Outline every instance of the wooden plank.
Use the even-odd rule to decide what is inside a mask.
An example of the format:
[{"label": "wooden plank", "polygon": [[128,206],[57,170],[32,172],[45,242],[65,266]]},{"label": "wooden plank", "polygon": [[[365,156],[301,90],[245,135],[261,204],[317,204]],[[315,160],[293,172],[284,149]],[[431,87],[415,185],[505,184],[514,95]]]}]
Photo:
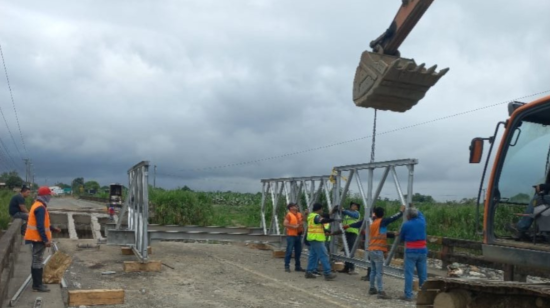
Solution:
[{"label": "wooden plank", "polygon": [[284,250],[273,250],[272,255],[273,258],[284,258],[286,253],[286,251]]},{"label": "wooden plank", "polygon": [[68,290],[68,306],[80,306],[107,305],[124,304],[125,296],[125,291],[122,289],[114,289],[110,290],[106,289],[97,289],[93,290]]},{"label": "wooden plank", "polygon": [[[132,248],[130,247],[121,247],[121,251],[123,255],[134,255],[134,252]],[[152,250],[151,246],[148,246],[147,251],[148,254],[152,254]]]},{"label": "wooden plank", "polygon": [[124,271],[127,272],[156,272],[161,271],[162,263],[163,262],[157,261],[149,261],[145,263],[143,263],[135,261],[124,261]]}]

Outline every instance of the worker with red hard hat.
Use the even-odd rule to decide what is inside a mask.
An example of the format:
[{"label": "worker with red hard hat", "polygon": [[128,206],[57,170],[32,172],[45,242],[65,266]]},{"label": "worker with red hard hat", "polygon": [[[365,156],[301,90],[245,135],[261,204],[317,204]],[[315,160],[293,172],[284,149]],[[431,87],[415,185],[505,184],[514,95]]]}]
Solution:
[{"label": "worker with red hard hat", "polygon": [[24,238],[26,242],[32,244],[32,259],[31,272],[33,283],[32,288],[34,292],[49,292],[50,290],[43,283],[43,263],[45,248],[52,246],[52,231],[59,232],[62,230],[51,226],[49,214],[47,208],[47,204],[50,202],[52,193],[48,186],[43,186],[38,189],[38,195],[29,212],[29,215],[26,232]]}]

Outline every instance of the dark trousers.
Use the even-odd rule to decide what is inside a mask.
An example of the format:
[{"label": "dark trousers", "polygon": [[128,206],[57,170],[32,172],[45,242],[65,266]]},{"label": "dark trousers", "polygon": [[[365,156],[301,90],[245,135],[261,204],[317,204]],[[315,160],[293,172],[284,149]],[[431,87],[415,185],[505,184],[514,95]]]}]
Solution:
[{"label": "dark trousers", "polygon": [[33,242],[32,245],[32,268],[35,269],[42,269],[43,267],[44,256],[45,248],[45,243],[43,242]]},{"label": "dark trousers", "polygon": [[293,250],[294,252],[295,264],[295,269],[297,269],[301,268],[300,258],[301,258],[302,247],[301,240],[302,236],[298,235],[300,236],[287,236],[286,238],[287,244],[285,258],[285,268],[289,268],[290,266],[290,261],[292,254]]},{"label": "dark trousers", "polygon": [[[356,240],[358,235],[353,233],[346,232],[345,234],[345,238],[348,246],[350,253]],[[348,270],[352,271],[355,270],[355,266],[354,263],[346,262],[345,261],[345,266],[344,270]]]},{"label": "dark trousers", "polygon": [[24,222],[23,223],[21,227],[21,233],[24,237],[26,231],[27,223],[29,215],[28,213],[22,212],[17,212],[11,217],[14,219],[20,219]]}]

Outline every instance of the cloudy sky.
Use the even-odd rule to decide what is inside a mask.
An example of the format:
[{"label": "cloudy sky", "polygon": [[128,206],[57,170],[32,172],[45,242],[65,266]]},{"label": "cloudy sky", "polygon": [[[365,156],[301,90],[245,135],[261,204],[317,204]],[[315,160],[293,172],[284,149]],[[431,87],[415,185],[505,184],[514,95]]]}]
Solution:
[{"label": "cloudy sky", "polygon": [[[23,146],[5,77],[0,73],[0,105],[14,140],[0,122],[0,136],[10,155],[2,154],[0,169],[13,168],[14,162],[23,173],[22,157],[31,157],[38,183],[70,182],[75,176],[98,180],[102,184],[125,181],[128,168],[144,159],[157,166],[157,185],[167,187],[188,186],[201,190],[259,191],[261,178],[328,174],[334,166],[369,162],[371,138],[342,142],[372,135],[373,109],[356,108],[351,98],[353,76],[362,50],[387,28],[402,1],[348,0],[344,1],[236,0],[124,1],[8,1],[0,2],[0,41],[6,62],[25,147]],[[417,106],[405,113],[379,112],[377,132],[381,133],[548,90],[550,90],[549,0],[508,1],[496,0],[439,0],[434,3],[400,49],[403,56],[450,70]],[[492,135],[496,122],[507,117],[506,104],[377,136],[376,161],[416,157],[420,161],[415,170],[415,190],[441,200],[475,196],[483,166],[468,164],[468,148],[471,137]],[[392,195],[396,189],[388,186],[382,194]],[[338,145],[310,151],[306,150],[334,144]],[[535,95],[523,100],[530,101],[544,95]]]}]

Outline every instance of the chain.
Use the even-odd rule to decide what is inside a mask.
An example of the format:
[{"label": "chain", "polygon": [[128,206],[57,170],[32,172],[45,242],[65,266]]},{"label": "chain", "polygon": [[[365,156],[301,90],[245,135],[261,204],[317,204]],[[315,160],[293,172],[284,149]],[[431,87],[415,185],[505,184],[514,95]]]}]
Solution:
[{"label": "chain", "polygon": [[373,129],[372,140],[371,153],[371,157],[370,161],[371,163],[375,161],[375,149],[376,135],[376,131],[377,113],[377,109],[374,109],[374,118]]}]

